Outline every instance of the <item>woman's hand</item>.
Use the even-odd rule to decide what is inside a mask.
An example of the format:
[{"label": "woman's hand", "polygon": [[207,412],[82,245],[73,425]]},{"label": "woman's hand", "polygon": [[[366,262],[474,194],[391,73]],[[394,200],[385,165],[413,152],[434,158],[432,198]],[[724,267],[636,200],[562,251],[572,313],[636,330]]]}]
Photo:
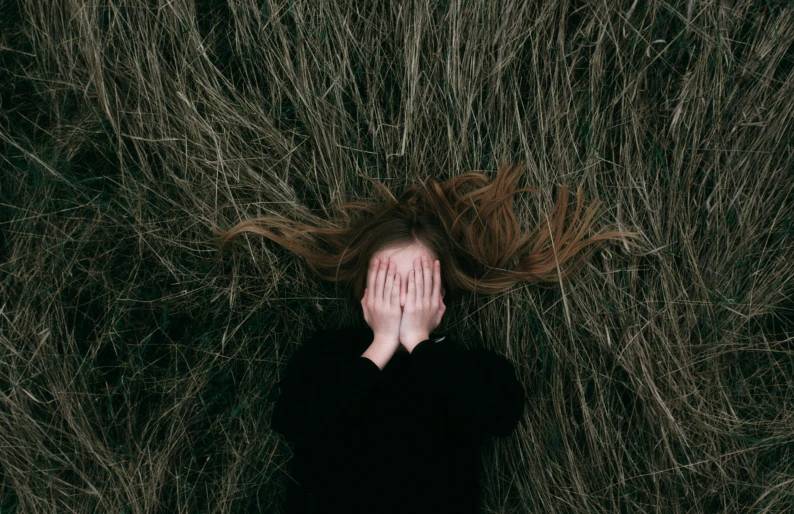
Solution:
[{"label": "woman's hand", "polygon": [[365,320],[374,332],[375,339],[393,343],[396,347],[399,343],[399,337],[402,313],[400,303],[400,276],[396,272],[396,265],[386,257],[382,260],[374,259],[369,268],[367,280],[367,287],[361,302]]},{"label": "woman's hand", "polygon": [[414,269],[409,275],[406,300],[399,329],[399,339],[401,343],[408,351],[412,351],[417,344],[429,338],[429,334],[439,325],[446,308],[443,302],[441,291],[440,261],[432,262],[428,257],[424,256],[414,261]]}]

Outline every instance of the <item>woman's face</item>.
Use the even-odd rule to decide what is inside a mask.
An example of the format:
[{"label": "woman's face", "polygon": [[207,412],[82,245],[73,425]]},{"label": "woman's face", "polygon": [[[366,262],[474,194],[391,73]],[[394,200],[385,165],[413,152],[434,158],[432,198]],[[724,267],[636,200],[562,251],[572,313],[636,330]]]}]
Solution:
[{"label": "woman's face", "polygon": [[[407,295],[407,291],[409,272],[414,269],[414,260],[423,256],[427,257],[433,261],[438,258],[435,254],[419,243],[414,243],[407,246],[385,248],[375,253],[370,260],[371,265],[376,258],[382,260],[387,257],[396,264],[396,272],[400,277],[400,286],[401,290],[400,299],[400,307],[404,308]],[[443,295],[444,291],[442,284],[441,292]]]}]

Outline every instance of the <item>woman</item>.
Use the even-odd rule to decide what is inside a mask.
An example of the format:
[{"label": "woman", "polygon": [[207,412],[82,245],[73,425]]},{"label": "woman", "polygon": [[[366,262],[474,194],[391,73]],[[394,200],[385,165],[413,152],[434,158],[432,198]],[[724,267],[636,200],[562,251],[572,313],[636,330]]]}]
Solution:
[{"label": "woman", "polygon": [[[287,512],[448,513],[479,513],[479,449],[486,436],[509,436],[523,417],[524,391],[509,360],[487,349],[459,349],[453,337],[435,332],[446,309],[444,298],[452,302],[462,290],[492,294],[506,291],[520,281],[557,283],[577,269],[576,265],[562,272],[559,268],[589,244],[589,251],[579,255],[578,263],[595,250],[595,242],[636,235],[628,232],[605,232],[583,239],[598,204],[589,208],[580,222],[577,213],[568,232],[562,234],[568,191],[563,187],[550,220],[523,237],[512,209],[512,195],[531,188],[514,190],[521,170],[503,165],[491,185],[483,174],[469,172],[440,184],[431,178],[426,186],[411,186],[396,200],[378,183],[387,200],[382,204],[346,203],[339,209],[356,208],[368,215],[322,228],[273,217],[245,221],[223,235],[222,248],[234,235],[246,231],[261,234],[303,256],[319,278],[343,283],[355,301],[360,302],[366,327],[318,331],[295,352],[285,370],[270,426],[295,445]],[[480,187],[466,195],[459,191],[467,183]],[[543,248],[550,235],[551,248]],[[285,236],[269,230],[278,227]]]}]

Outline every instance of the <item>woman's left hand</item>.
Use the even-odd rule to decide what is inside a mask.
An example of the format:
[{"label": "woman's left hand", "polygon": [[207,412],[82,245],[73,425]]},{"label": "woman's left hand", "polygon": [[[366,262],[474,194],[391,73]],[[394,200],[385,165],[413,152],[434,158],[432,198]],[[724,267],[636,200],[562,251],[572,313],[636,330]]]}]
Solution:
[{"label": "woman's left hand", "polygon": [[401,344],[410,352],[419,343],[429,338],[429,335],[440,323],[446,308],[443,302],[443,295],[441,291],[440,261],[432,262],[428,257],[424,256],[414,261],[414,270],[409,275],[406,300],[401,320],[399,336]]}]

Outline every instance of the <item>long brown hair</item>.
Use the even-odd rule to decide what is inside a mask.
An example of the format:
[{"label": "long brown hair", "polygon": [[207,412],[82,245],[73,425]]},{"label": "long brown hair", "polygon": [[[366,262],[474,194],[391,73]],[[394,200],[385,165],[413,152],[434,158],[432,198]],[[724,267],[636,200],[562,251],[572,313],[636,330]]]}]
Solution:
[{"label": "long brown hair", "polygon": [[[563,232],[568,204],[568,188],[560,185],[556,204],[547,218],[527,234],[523,234],[513,210],[512,196],[520,192],[536,192],[533,188],[514,189],[523,171],[520,167],[502,164],[491,184],[483,173],[467,172],[440,183],[431,177],[420,185],[410,186],[396,199],[382,183],[371,179],[383,197],[383,201],[342,203],[338,208],[343,216],[331,222],[320,218],[315,226],[276,216],[257,217],[240,222],[226,232],[214,231],[221,238],[219,253],[240,233],[251,232],[268,238],[304,258],[316,275],[322,279],[341,283],[347,294],[357,303],[363,297],[369,261],[377,251],[389,247],[420,243],[432,251],[441,262],[442,285],[446,291],[444,303],[454,302],[462,291],[492,294],[506,291],[521,281],[550,287],[572,276],[597,247],[596,243],[639,235],[633,232],[603,230],[589,237],[585,237],[600,204],[597,200],[579,217],[583,196],[581,187],[577,193],[577,208],[567,231]],[[464,185],[478,188],[468,193],[463,193]]]}]

